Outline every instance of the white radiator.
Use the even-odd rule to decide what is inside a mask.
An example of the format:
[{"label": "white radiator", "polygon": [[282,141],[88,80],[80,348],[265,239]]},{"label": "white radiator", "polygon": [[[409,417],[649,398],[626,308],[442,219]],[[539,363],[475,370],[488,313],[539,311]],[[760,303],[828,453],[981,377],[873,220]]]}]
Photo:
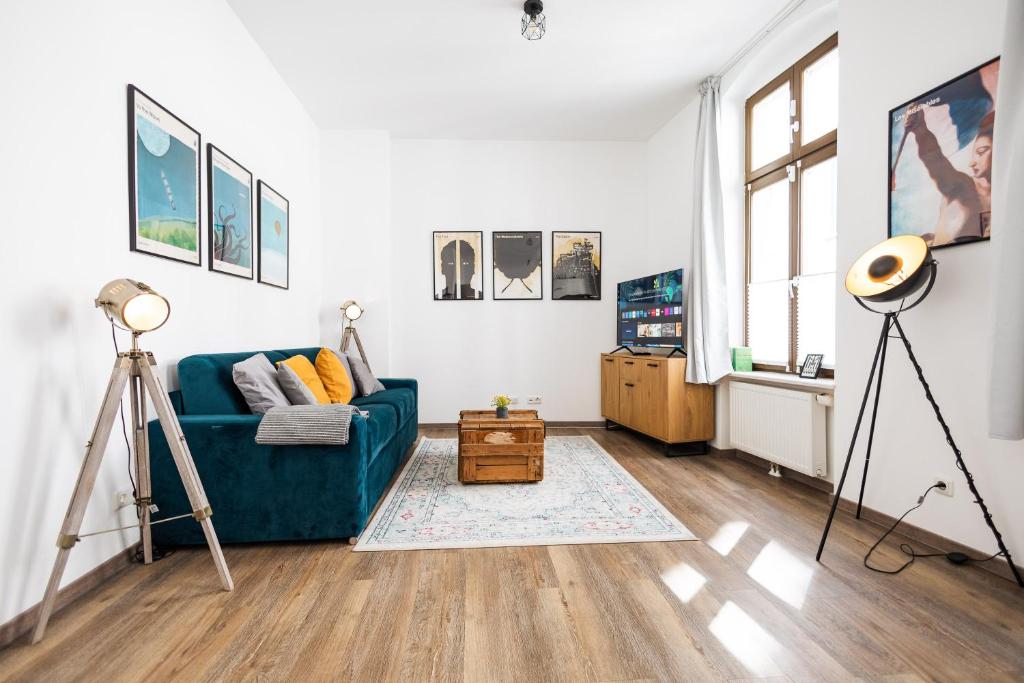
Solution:
[{"label": "white radiator", "polygon": [[827,472],[826,451],[826,419],[825,406],[817,402],[815,393],[735,381],[729,383],[730,418],[730,436],[733,447],[793,470],[817,477],[825,477]]}]

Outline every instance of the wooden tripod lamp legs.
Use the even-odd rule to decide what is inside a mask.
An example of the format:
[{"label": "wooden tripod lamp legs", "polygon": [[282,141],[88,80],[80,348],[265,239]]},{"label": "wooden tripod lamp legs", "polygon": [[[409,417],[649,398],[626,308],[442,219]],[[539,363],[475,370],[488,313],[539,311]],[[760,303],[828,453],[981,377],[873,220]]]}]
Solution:
[{"label": "wooden tripod lamp legs", "polygon": [[37,643],[42,639],[54,605],[71,549],[79,539],[80,528],[97,476],[126,384],[131,380],[131,404],[136,470],[139,475],[139,497],[144,501],[141,521],[144,555],[147,562],[151,561],[152,551],[148,502],[150,494],[148,437],[145,432],[145,388],[152,400],[193,511],[193,517],[201,524],[224,590],[233,590],[233,582],[210,518],[212,512],[179,423],[171,405],[168,394],[153,372],[155,361],[148,352],[132,351],[119,354],[114,367],[61,529],[57,544],[59,549],[40,608],[32,642]]},{"label": "wooden tripod lamp legs", "polygon": [[94,486],[125,385],[128,380],[132,363],[130,358],[119,356],[115,364],[81,467],[78,479],[63,522],[57,543],[59,550],[45,591],[32,641],[37,644],[42,638],[55,601],[61,579],[72,547],[76,543],[86,508]]}]

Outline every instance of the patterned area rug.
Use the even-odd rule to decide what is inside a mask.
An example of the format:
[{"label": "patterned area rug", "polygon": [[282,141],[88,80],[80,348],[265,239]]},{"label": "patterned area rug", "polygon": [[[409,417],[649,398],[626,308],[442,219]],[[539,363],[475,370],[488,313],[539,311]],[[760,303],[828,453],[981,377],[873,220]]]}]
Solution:
[{"label": "patterned area rug", "polygon": [[511,484],[459,484],[457,477],[457,439],[423,439],[356,545],[354,551],[367,551],[660,541],[696,540],[695,536],[589,436],[547,437],[545,444],[544,480],[537,483]]}]

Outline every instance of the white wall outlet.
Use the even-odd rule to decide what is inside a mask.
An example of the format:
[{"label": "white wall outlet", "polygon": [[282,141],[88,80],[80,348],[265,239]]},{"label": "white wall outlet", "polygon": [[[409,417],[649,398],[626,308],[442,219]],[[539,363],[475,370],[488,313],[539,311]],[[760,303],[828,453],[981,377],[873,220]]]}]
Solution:
[{"label": "white wall outlet", "polygon": [[509,396],[511,406],[512,405],[518,405],[520,402],[520,398],[517,396]]},{"label": "white wall outlet", "polygon": [[533,405],[537,405],[542,404],[542,396],[538,395],[532,395],[528,397],[528,404]]},{"label": "white wall outlet", "polygon": [[952,478],[947,476],[936,476],[933,480],[933,484],[945,483],[945,488],[939,488],[935,489],[936,493],[950,497],[954,497],[954,486]]},{"label": "white wall outlet", "polygon": [[120,509],[129,506],[134,505],[134,498],[131,491],[117,491],[115,498],[116,509]]}]

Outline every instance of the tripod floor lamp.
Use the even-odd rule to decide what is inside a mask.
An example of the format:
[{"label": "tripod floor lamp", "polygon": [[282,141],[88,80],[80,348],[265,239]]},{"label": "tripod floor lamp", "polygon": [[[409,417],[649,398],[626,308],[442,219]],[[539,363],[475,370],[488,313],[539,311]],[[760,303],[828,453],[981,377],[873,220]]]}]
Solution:
[{"label": "tripod floor lamp", "polygon": [[341,350],[343,353],[347,352],[350,342],[354,339],[357,349],[364,364],[369,368],[369,364],[356,328],[353,326],[353,322],[361,317],[365,309],[353,300],[348,300],[342,304],[341,309],[345,323],[341,343]]},{"label": "tripod floor lamp", "polygon": [[[883,322],[874,357],[846,458],[815,558],[820,561],[847,476],[868,401],[874,384],[874,398],[861,483],[855,517],[860,518],[872,448],[889,338],[900,339],[955,458],[957,467],[962,473],[987,525],[995,537],[999,552],[1006,560],[1018,585],[1024,588],[1024,582],[980,493],[925,378],[923,370],[899,321],[900,315],[920,304],[930,292],[937,276],[937,264],[924,240],[917,236],[906,235],[891,238],[874,246],[857,259],[847,274],[845,284],[847,290],[861,306],[870,311],[883,315]],[[878,303],[900,301],[896,310],[876,310],[865,302]],[[907,299],[923,288],[913,301]]]},{"label": "tripod floor lamp", "polygon": [[[151,524],[191,516],[201,525],[224,590],[233,590],[233,582],[211,521],[212,512],[187,444],[166,390],[154,372],[156,362],[152,354],[138,348],[138,339],[141,334],[160,328],[169,317],[170,307],[166,299],[141,282],[121,278],[104,286],[95,302],[115,325],[132,333],[131,349],[118,354],[82,464],[77,482],[57,540],[58,552],[41,605],[32,643],[42,640],[72,547],[83,537],[138,527],[141,533],[144,563],[152,562]],[[80,535],[80,528],[126,385],[129,389],[133,442],[133,463],[137,478],[136,505],[139,519],[138,524]],[[190,513],[155,521],[150,520],[151,491],[146,411],[146,393],[152,401],[192,508]]]}]

